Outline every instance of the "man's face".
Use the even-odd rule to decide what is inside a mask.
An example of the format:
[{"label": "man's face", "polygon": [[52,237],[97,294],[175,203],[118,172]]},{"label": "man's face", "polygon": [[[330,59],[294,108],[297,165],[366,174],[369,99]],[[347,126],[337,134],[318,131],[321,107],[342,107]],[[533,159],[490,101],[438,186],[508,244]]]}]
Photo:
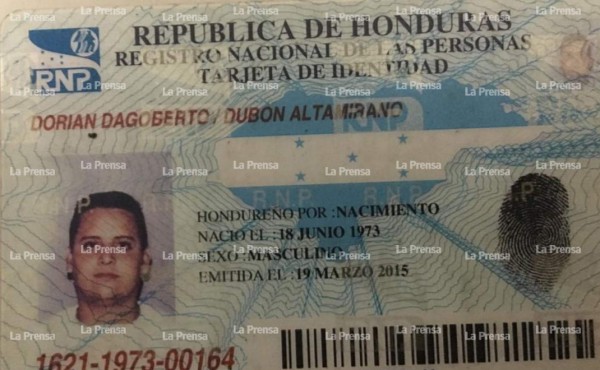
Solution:
[{"label": "man's face", "polygon": [[136,299],[139,287],[141,274],[150,272],[151,257],[142,248],[133,215],[128,211],[116,208],[95,208],[84,213],[76,235],[73,247],[67,258],[67,266],[68,272],[72,272],[78,295],[83,295],[85,300],[100,301],[112,300],[116,303],[126,300]]}]

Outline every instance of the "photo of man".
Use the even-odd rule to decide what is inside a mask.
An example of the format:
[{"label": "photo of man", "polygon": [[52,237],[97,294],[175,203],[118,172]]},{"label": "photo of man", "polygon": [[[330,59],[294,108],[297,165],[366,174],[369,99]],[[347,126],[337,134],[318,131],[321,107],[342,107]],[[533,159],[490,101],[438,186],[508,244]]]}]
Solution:
[{"label": "photo of man", "polygon": [[77,202],[71,221],[69,231],[69,251],[66,258],[67,270],[67,278],[73,282],[77,298],[76,319],[84,325],[107,324],[125,324],[134,322],[143,312],[143,306],[138,301],[145,281],[149,279],[152,262],[152,258],[148,252],[148,233],[142,208],[138,201],[126,193],[115,191],[90,194]]}]

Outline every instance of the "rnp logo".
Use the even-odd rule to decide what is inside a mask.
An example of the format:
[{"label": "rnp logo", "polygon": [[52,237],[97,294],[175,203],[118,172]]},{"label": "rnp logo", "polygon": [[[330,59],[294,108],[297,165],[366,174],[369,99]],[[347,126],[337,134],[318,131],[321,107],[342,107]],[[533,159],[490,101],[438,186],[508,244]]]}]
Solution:
[{"label": "rnp logo", "polygon": [[79,28],[36,30],[29,31],[29,40],[40,50],[32,64],[31,75],[31,82],[34,89],[47,92],[62,93],[87,92],[101,91],[101,78],[97,68],[100,64],[100,44],[98,28]]},{"label": "rnp logo", "polygon": [[53,91],[57,93],[80,92],[100,91],[100,77],[97,71],[91,68],[54,68],[52,69],[36,69],[32,70],[32,83],[36,89],[46,91]]}]

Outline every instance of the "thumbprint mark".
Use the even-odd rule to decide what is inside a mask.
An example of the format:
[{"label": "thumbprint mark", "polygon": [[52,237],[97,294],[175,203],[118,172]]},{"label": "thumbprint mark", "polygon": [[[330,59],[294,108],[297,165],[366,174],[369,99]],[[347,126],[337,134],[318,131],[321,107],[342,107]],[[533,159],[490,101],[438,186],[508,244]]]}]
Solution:
[{"label": "thumbprint mark", "polygon": [[537,289],[547,292],[551,290],[568,261],[570,254],[564,252],[569,245],[569,225],[567,216],[568,206],[568,194],[565,188],[557,178],[542,174],[532,173],[521,177],[511,186],[511,191],[506,196],[502,204],[499,220],[499,248],[501,253],[509,253],[510,259],[503,262],[508,271],[518,276],[528,284],[533,285]]},{"label": "thumbprint mark", "polygon": [[97,138],[97,133],[91,132],[93,133],[89,133],[88,136],[89,138],[93,139]]}]

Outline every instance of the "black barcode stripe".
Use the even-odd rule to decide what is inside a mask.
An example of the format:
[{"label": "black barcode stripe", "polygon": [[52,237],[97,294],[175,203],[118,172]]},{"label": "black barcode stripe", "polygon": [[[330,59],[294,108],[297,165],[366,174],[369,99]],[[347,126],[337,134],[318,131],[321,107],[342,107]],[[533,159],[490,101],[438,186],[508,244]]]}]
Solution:
[{"label": "black barcode stripe", "polygon": [[[355,339],[351,339],[350,342],[351,344],[354,348],[354,365],[353,367],[357,365],[361,366],[360,359],[360,346],[358,346]],[[360,334],[360,328],[355,331],[352,329],[350,330],[350,334]]]},{"label": "black barcode stripe", "polygon": [[584,333],[582,320],[576,320],[575,322],[575,326],[578,332],[576,335],[576,355],[578,359],[584,358]]},{"label": "black barcode stripe", "polygon": [[465,363],[466,363],[465,350],[465,337],[464,335],[465,331],[464,324],[461,324],[461,338],[462,356],[462,362]]},{"label": "black barcode stripe", "polygon": [[311,349],[309,329],[306,329],[306,334],[307,344],[306,342],[307,350],[307,367],[310,368],[311,368],[311,354],[310,347]]},{"label": "black barcode stripe", "polygon": [[317,334],[316,336],[317,330],[315,329],[313,329],[313,347],[315,363],[315,367],[318,367],[318,361],[319,355],[318,357],[318,352],[317,347],[318,349],[317,340]]},{"label": "black barcode stripe", "polygon": [[326,338],[326,329],[322,328],[324,329],[321,329],[321,351],[322,361],[323,367],[327,367],[328,361],[327,357]]},{"label": "black barcode stripe", "polygon": [[341,362],[341,366],[343,367],[345,366],[344,349],[344,339],[343,341],[340,337],[340,344]]},{"label": "black barcode stripe", "polygon": [[436,353],[436,362],[434,363],[440,364],[440,358],[439,341],[439,335],[436,330],[436,334],[434,334]]},{"label": "black barcode stripe", "polygon": [[564,348],[565,343],[564,342],[564,335],[562,330],[562,323],[561,321],[557,321],[557,327],[558,329],[557,338],[559,354],[559,359],[565,359],[565,355],[566,355]]},{"label": "black barcode stripe", "polygon": [[479,332],[480,333],[484,332],[484,325],[483,323],[479,323],[474,325],[474,329],[475,329],[474,333],[476,337],[475,347],[476,351],[476,361],[479,363],[487,362],[486,359],[485,342],[487,342],[487,340],[484,341],[482,337],[481,339]]},{"label": "black barcode stripe", "polygon": [[288,369],[288,363],[287,358],[288,354],[287,339],[287,330],[283,330],[282,333],[281,337],[282,353],[282,369]]},{"label": "black barcode stripe", "polygon": [[[543,360],[542,341],[542,337],[541,330],[538,334],[539,348],[539,359],[542,360]],[[543,325],[540,324],[542,323],[538,321],[537,323],[537,327],[539,328]]]},{"label": "black barcode stripe", "polygon": [[302,334],[302,330],[298,329],[295,330],[296,352],[296,368],[300,368],[298,369],[304,368],[304,360],[303,362],[304,357],[303,344]]},{"label": "black barcode stripe", "polygon": [[[570,357],[569,345],[568,334],[563,331],[562,330],[561,334],[563,346],[563,358],[565,359],[569,359]],[[561,322],[561,328],[567,328],[568,324],[566,321],[562,321],[564,322]]]},{"label": "black barcode stripe", "polygon": [[292,334],[292,330],[288,330],[287,336],[288,356],[288,368],[293,369],[295,368],[293,360],[294,360],[294,353],[293,349],[294,347]]},{"label": "black barcode stripe", "polygon": [[556,326],[557,324],[557,328],[559,328],[557,335],[558,354],[558,358],[560,359],[564,359],[564,344],[562,330],[562,322],[558,321],[557,320]]},{"label": "black barcode stripe", "polygon": [[[543,360],[544,358],[542,350],[542,333],[540,332],[539,331],[538,336],[539,350],[540,360]],[[542,325],[542,323],[538,321],[537,323],[537,327],[540,328]]]},{"label": "black barcode stripe", "polygon": [[404,343],[404,336],[403,332],[404,328],[405,327],[399,326],[395,336],[396,348],[397,361],[399,365],[405,365],[406,361],[405,362]]},{"label": "black barcode stripe", "polygon": [[526,322],[522,322],[521,325],[522,341],[523,361],[529,361],[529,350],[528,346],[529,342],[527,335],[528,335],[527,324]]},{"label": "black barcode stripe", "polygon": [[[355,367],[357,363],[360,364],[360,346],[357,346],[356,339],[352,339],[350,341],[351,350],[352,354],[352,367]],[[352,335],[352,338],[354,338],[355,333],[356,334],[360,334],[360,330],[355,332],[351,327],[350,331],[350,335]]]},{"label": "black barcode stripe", "polygon": [[513,345],[514,361],[519,361],[519,347],[518,342],[519,344],[518,331],[518,325],[515,321],[512,324],[512,330],[514,337]]},{"label": "black barcode stripe", "polygon": [[[557,359],[557,355],[556,334],[553,332],[548,334],[549,346],[549,359],[551,360],[555,360]],[[548,327],[555,325],[554,321],[549,321],[548,323]]]},{"label": "black barcode stripe", "polygon": [[411,333],[411,354],[412,364],[415,365],[417,356],[416,352],[417,350],[416,342],[416,338],[415,333]]},{"label": "black barcode stripe", "polygon": [[[544,359],[564,361],[566,360],[595,358],[594,323],[592,319],[577,319],[570,325],[568,320],[548,321],[544,323],[529,321],[512,322],[398,326],[371,327],[291,329],[282,330],[280,338],[281,350],[281,369],[324,369],[330,366],[334,369],[346,367],[353,368],[371,368],[384,366],[425,365],[460,363],[470,364],[496,362],[530,362]],[[504,345],[504,356],[499,352],[498,345]],[[381,357],[381,351],[385,352],[385,365]],[[462,359],[459,354],[458,341],[461,345]],[[349,356],[349,361],[345,364],[345,356]],[[572,357],[570,345],[574,347]],[[371,341],[364,339],[370,337]]]},{"label": "black barcode stripe", "polygon": [[587,335],[588,331],[588,322],[586,321],[584,321],[584,332],[583,336],[584,340],[584,358],[589,358],[589,339]]},{"label": "black barcode stripe", "polygon": [[481,338],[480,333],[484,333],[485,335],[484,329],[484,325],[479,323],[473,325],[473,332],[475,337],[473,345],[474,349],[474,355],[475,353],[474,362],[478,363],[485,362],[485,344],[483,338]]},{"label": "black barcode stripe", "polygon": [[[570,346],[569,335],[566,333],[564,333],[563,337],[565,348],[565,357],[566,359],[570,359]],[[563,323],[562,323],[564,328],[568,328],[569,324],[568,325],[568,321],[563,321]]]},{"label": "black barcode stripe", "polygon": [[385,346],[386,362],[386,366],[390,366],[390,354],[388,350],[387,349],[389,348],[388,331],[389,330],[387,326],[385,327],[384,328],[384,334]]},{"label": "black barcode stripe", "polygon": [[380,365],[379,354],[379,332],[377,327],[373,327],[372,329],[374,334],[373,342],[374,348],[374,363],[375,367]]},{"label": "black barcode stripe", "polygon": [[[510,358],[509,353],[510,355],[509,348],[509,341],[504,341],[504,360],[505,362],[509,362],[510,360]],[[507,323],[503,323],[503,334],[508,334],[508,325]]]},{"label": "black barcode stripe", "polygon": [[589,320],[589,329],[588,333],[589,337],[589,349],[590,347],[589,354],[588,358],[595,358],[595,348],[594,329],[594,325],[593,320]]},{"label": "black barcode stripe", "polygon": [[533,322],[528,322],[527,327],[528,331],[529,345],[529,349],[530,351],[529,356],[532,361],[535,361],[535,343],[534,326]]}]

